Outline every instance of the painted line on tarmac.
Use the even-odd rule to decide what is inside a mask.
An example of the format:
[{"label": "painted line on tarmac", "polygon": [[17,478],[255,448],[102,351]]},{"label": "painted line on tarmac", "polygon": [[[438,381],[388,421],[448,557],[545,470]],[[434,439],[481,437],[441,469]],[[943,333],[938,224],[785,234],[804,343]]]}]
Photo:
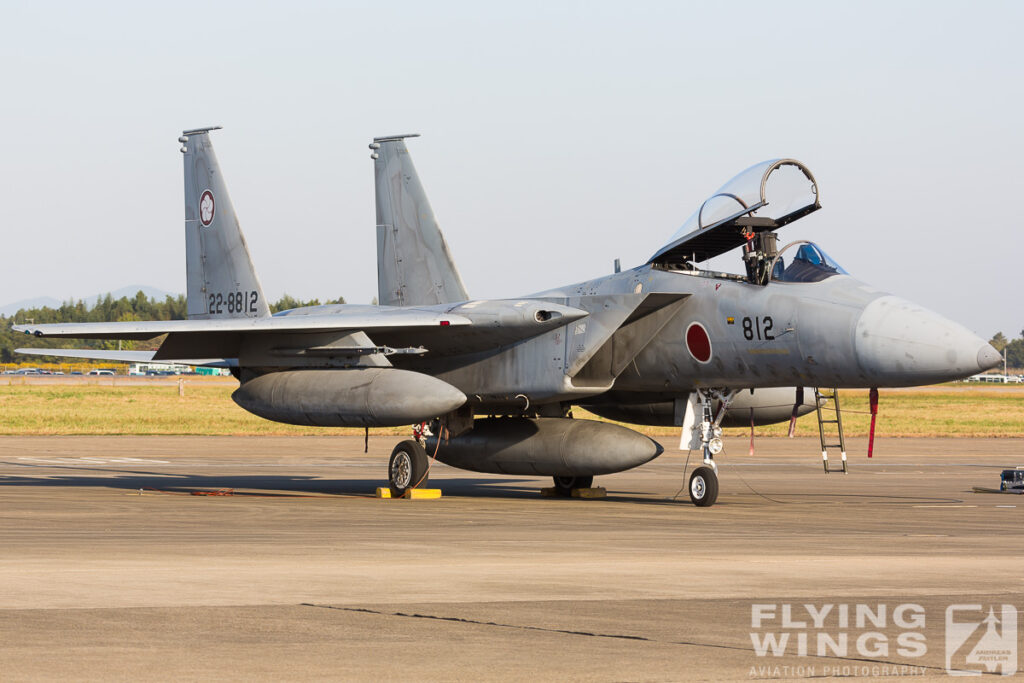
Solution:
[{"label": "painted line on tarmac", "polygon": [[944,504],[939,505],[915,505],[912,507],[919,508],[977,508],[977,505],[966,505]]},{"label": "painted line on tarmac", "polygon": [[[988,463],[918,463],[868,462],[854,461],[850,459],[850,466],[859,469],[894,468],[917,468],[917,473],[923,473],[922,468],[939,468],[943,467],[997,469],[1005,469],[1004,466]],[[821,468],[821,461],[820,456],[815,459],[813,455],[808,457],[809,462],[802,461],[794,462],[733,462],[723,459],[715,459],[720,468],[729,467],[743,468],[747,467],[782,468],[795,468],[804,469],[810,466],[814,466],[816,470]],[[652,466],[648,465],[648,469],[666,469],[674,467],[676,463],[669,460],[660,462]],[[944,472],[930,472],[934,474],[941,474]],[[915,457],[913,456],[893,456],[897,457]]]},{"label": "painted line on tarmac", "polygon": [[101,458],[89,457],[67,458],[45,458],[19,457],[18,460],[29,462],[49,464],[105,464],[109,463],[116,464],[171,464],[170,461],[125,457],[112,457]]}]

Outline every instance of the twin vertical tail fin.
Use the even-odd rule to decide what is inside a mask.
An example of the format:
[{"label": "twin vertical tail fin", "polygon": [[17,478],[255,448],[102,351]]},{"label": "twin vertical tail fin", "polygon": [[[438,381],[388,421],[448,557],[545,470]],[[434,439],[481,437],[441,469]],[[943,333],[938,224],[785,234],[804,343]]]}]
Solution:
[{"label": "twin vertical tail fin", "polygon": [[[190,319],[250,318],[270,316],[270,312],[236,216],[209,135],[216,127],[184,131],[179,141],[183,143],[188,315]],[[379,304],[395,306],[433,305],[464,301],[469,298],[435,218],[404,141],[405,136],[375,138],[373,145],[375,163]]]},{"label": "twin vertical tail fin", "polygon": [[374,150],[375,184],[377,224],[378,300],[381,305],[400,306],[432,305],[464,301],[469,298],[436,220],[403,139],[414,135],[375,138],[370,147]]},{"label": "twin vertical tail fin", "polygon": [[195,319],[251,318],[270,316],[270,311],[254,269],[247,245],[231,203],[208,133],[220,127],[185,130],[180,139],[184,161],[184,181],[188,318]]}]

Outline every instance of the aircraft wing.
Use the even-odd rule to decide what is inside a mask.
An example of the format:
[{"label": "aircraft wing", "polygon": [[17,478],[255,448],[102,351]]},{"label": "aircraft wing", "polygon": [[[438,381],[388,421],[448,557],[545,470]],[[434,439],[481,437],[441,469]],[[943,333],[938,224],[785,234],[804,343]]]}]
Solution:
[{"label": "aircraft wing", "polygon": [[[29,355],[74,358],[117,362],[144,363],[154,360],[155,351],[101,350],[92,349],[30,348],[17,348],[14,353]],[[184,365],[227,368],[237,366],[237,359],[211,358],[195,358],[193,359],[181,359],[175,360],[176,363]]]},{"label": "aircraft wing", "polygon": [[[137,340],[169,335],[151,360],[189,362],[183,359],[237,359],[247,343],[270,350],[277,360],[280,356],[329,354],[338,352],[338,339],[358,333],[365,336],[357,352],[367,353],[378,346],[442,355],[455,355],[490,350],[531,338],[588,315],[585,311],[548,301],[534,300],[480,300],[434,308],[407,308],[352,305],[335,305],[312,309],[301,309],[268,317],[96,323],[17,325],[13,329],[38,337],[57,337]],[[46,349],[51,356],[60,350]]]},{"label": "aircraft wing", "polygon": [[165,334],[188,333],[292,333],[355,330],[372,331],[471,325],[473,321],[463,316],[426,310],[397,309],[372,311],[360,310],[317,315],[282,315],[259,318],[198,319],[162,321],[139,321],[104,323],[67,323],[14,325],[13,330],[40,337],[145,340]]}]

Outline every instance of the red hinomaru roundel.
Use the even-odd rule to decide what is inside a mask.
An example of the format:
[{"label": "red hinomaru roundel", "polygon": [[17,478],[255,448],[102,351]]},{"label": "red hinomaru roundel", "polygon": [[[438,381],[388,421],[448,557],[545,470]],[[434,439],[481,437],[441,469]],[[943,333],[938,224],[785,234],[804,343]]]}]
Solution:
[{"label": "red hinomaru roundel", "polygon": [[687,349],[692,357],[700,363],[707,363],[711,360],[712,354],[712,348],[710,339],[706,329],[701,323],[693,322],[687,327],[686,334],[686,343]]},{"label": "red hinomaru roundel", "polygon": [[199,203],[199,215],[201,224],[205,227],[209,226],[212,222],[215,214],[215,202],[213,194],[210,190],[206,190],[201,195]]}]

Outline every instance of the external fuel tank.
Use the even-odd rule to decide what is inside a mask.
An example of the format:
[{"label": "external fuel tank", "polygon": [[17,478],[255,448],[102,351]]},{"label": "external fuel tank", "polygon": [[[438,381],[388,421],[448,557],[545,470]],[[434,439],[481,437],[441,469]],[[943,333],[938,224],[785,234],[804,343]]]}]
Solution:
[{"label": "external fuel tank", "polygon": [[437,460],[457,468],[486,473],[557,476],[583,476],[607,474],[626,470],[648,462],[662,453],[664,448],[650,438],[622,426],[589,420],[562,418],[530,418],[508,417],[476,420],[473,429],[441,443],[438,448],[436,435],[428,438],[426,446],[429,454],[437,452]]},{"label": "external fuel tank", "polygon": [[304,370],[275,372],[262,375],[246,382],[232,394],[233,400],[245,410],[270,420],[304,426],[358,427],[376,427],[410,425],[450,412],[465,403],[466,397],[462,392],[442,380],[420,373],[388,367],[369,367],[328,370]]}]

